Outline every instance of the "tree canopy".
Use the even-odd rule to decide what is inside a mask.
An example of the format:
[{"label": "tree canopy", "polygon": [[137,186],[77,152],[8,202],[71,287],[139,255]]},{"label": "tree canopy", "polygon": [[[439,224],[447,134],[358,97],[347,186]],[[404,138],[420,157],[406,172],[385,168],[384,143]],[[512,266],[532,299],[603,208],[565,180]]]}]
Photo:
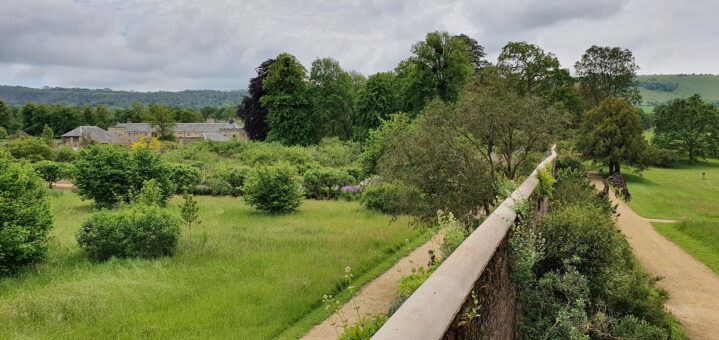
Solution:
[{"label": "tree canopy", "polygon": [[244,121],[245,126],[245,130],[250,140],[265,140],[269,131],[269,127],[267,121],[268,109],[262,106],[260,102],[263,96],[267,94],[263,86],[263,82],[268,76],[270,67],[273,63],[275,59],[267,59],[256,68],[257,76],[250,79],[248,88],[249,94],[243,99],[242,103],[239,107],[237,113]]},{"label": "tree canopy", "polygon": [[617,47],[600,47],[595,45],[586,50],[582,57],[575,65],[576,75],[579,79],[581,91],[587,104],[591,107],[596,106],[606,98],[611,96],[623,98],[632,104],[638,104],[641,98],[638,90],[634,85],[636,72],[639,68],[630,50]]},{"label": "tree canopy", "polygon": [[699,157],[716,156],[719,148],[719,112],[716,107],[703,101],[699,94],[686,98],[676,99],[657,107],[654,112],[655,133],[653,139],[653,143],[663,148],[677,151],[693,162]]}]

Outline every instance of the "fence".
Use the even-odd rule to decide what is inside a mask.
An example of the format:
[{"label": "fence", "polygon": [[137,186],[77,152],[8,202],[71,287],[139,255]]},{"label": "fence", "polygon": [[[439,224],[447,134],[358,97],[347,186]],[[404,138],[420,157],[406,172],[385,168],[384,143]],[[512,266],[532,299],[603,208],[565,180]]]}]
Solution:
[{"label": "fence", "polygon": [[396,312],[372,338],[381,340],[408,339],[512,339],[517,311],[516,290],[509,277],[509,251],[507,243],[508,232],[517,215],[514,208],[515,203],[529,199],[538,184],[537,172],[545,167],[557,157],[553,147],[550,155],[540,163],[531,175],[508,197],[496,209],[436,270]]}]

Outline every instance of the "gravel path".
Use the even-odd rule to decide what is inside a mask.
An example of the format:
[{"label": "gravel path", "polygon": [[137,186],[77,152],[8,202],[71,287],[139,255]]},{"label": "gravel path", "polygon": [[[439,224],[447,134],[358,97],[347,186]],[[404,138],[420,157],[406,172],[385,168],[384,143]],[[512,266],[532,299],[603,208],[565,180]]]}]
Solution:
[{"label": "gravel path", "polygon": [[[357,316],[353,306],[359,306],[360,315],[365,315],[381,313],[387,313],[392,303],[398,298],[398,284],[401,276],[411,273],[411,269],[422,266],[426,268],[429,261],[428,251],[433,248],[436,252],[441,244],[441,234],[437,234],[432,239],[416,249],[407,256],[403,258],[390,269],[360,289],[355,296],[342,307],[342,313],[348,320],[351,325],[357,321]],[[332,324],[333,319],[337,324],[341,324],[339,316],[336,314],[310,330],[302,339],[312,340],[323,339],[337,339],[337,332]],[[341,335],[342,330],[338,329]]]},{"label": "gravel path", "polygon": [[[719,339],[719,277],[707,267],[673,243],[666,239],[654,230],[648,219],[642,217],[636,213],[612,193],[611,198],[612,202],[618,205],[618,224],[621,231],[627,238],[642,266],[650,273],[662,278],[657,285],[670,292],[670,298],[667,303],[667,308],[676,315],[692,339]],[[601,178],[594,173],[591,178],[593,184],[600,190],[603,186]]]}]

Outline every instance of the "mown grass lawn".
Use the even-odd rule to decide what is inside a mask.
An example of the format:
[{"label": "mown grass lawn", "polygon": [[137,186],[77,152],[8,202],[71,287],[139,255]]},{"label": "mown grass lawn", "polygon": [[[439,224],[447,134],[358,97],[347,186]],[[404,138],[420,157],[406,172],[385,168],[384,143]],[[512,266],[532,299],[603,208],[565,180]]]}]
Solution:
[{"label": "mown grass lawn", "polygon": [[[719,160],[710,160],[704,162],[680,165],[674,168],[650,168],[639,175],[635,173],[628,173],[627,178],[633,198],[630,205],[636,212],[645,217],[650,218],[675,219],[681,222],[672,224],[658,223],[653,224],[656,230],[675,243],[719,274]],[[701,173],[705,173],[704,180]]]},{"label": "mown grass lawn", "polygon": [[[346,266],[350,266],[361,284],[378,274],[428,236],[410,227],[407,219],[392,221],[389,216],[365,210],[356,202],[332,201],[305,201],[297,213],[284,216],[272,216],[257,212],[245,205],[240,198],[220,197],[199,197],[201,226],[193,228],[191,243],[185,228],[175,257],[152,260],[113,260],[103,263],[95,263],[86,259],[76,245],[75,234],[81,223],[91,212],[90,205],[69,192],[64,192],[51,199],[56,220],[48,260],[14,278],[0,279],[0,338],[217,338],[264,339],[277,337],[290,327],[292,336],[298,335],[323,318],[318,312],[323,294],[337,292]],[[176,196],[170,204],[174,211],[179,200]]]}]

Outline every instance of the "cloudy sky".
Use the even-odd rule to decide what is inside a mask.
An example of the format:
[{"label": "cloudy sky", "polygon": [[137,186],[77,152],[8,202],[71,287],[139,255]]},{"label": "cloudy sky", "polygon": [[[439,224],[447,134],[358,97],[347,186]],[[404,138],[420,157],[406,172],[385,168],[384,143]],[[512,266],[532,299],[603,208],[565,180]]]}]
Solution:
[{"label": "cloudy sky", "polygon": [[586,48],[594,44],[625,47],[632,50],[640,67],[640,74],[667,73],[719,73],[719,0],[537,0],[533,1],[385,0],[100,0],[0,0],[0,84],[151,90],[212,89],[243,89],[259,63],[284,51],[294,54],[307,66],[316,58],[330,56],[340,61],[343,66],[367,74],[391,69],[409,54],[410,46],[430,31],[439,30],[468,34],[484,45],[492,62],[506,41],[528,41],[556,54],[564,66],[570,69]]}]

